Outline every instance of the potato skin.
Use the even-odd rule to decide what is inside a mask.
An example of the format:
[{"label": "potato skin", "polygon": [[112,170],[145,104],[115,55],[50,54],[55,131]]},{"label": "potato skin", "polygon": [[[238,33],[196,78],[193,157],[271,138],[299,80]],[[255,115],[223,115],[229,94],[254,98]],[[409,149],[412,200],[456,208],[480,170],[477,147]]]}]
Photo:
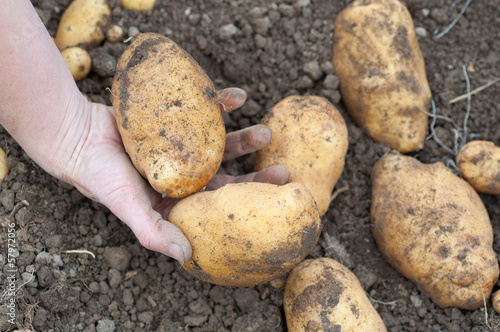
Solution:
[{"label": "potato skin", "polygon": [[483,306],[483,294],[487,299],[499,276],[499,268],[496,256],[492,248],[493,240],[493,232],[487,211],[475,190],[465,181],[457,177],[441,163],[423,164],[414,158],[396,153],[390,153],[375,164],[372,174],[372,194],[371,217],[373,226],[372,232],[380,250],[395,268],[426,291],[434,302],[441,307],[455,307],[472,310]]},{"label": "potato skin", "polygon": [[497,195],[500,194],[500,147],[496,146],[493,142],[477,140],[479,141],[472,141],[464,145],[460,150],[457,156],[457,166],[462,175],[478,192]]},{"label": "potato skin", "polygon": [[424,60],[417,39],[412,19],[406,7],[397,0],[356,0],[338,15],[335,24],[333,51],[333,64],[340,83],[340,92],[349,113],[355,121],[371,139],[389,144],[391,148],[404,153],[423,149],[427,128],[427,115],[423,112],[428,110],[431,94],[426,75]]},{"label": "potato skin", "polygon": [[0,182],[3,181],[10,171],[10,170],[7,164],[7,157],[5,152],[0,146]]},{"label": "potato skin", "polygon": [[85,78],[89,74],[91,67],[91,57],[87,51],[79,47],[69,47],[61,51],[61,56],[62,55],[72,74],[75,81],[78,81]]},{"label": "potato skin", "polygon": [[117,123],[125,148],[137,170],[147,179],[155,190],[170,197],[181,198],[198,191],[207,185],[216,173],[222,161],[225,145],[225,129],[219,106],[216,91],[211,81],[200,66],[178,45],[166,37],[155,33],[139,34],[120,57],[112,86],[112,102],[115,112]]},{"label": "potato skin", "polygon": [[310,252],[317,242],[321,229],[321,220],[313,198],[308,189],[302,183],[291,183],[281,186],[265,183],[239,183],[226,185],[215,191],[200,192],[183,199],[172,208],[168,220],[179,227],[184,233],[192,245],[193,251],[192,259],[184,264],[183,268],[199,279],[219,285],[247,287],[256,285],[270,280],[290,270]]},{"label": "potato skin", "polygon": [[356,276],[343,265],[330,258],[322,258],[311,260],[305,260],[293,269],[287,280],[284,296],[284,308],[289,332],[338,331],[387,331],[384,323],[368,299]]},{"label": "potato skin", "polygon": [[153,9],[156,2],[156,0],[119,0],[125,8],[133,10],[141,11],[146,10],[151,10]]},{"label": "potato skin", "polygon": [[304,183],[309,189],[313,195],[317,204],[320,215],[324,215],[328,209],[331,199],[331,193],[343,170],[348,146],[348,134],[345,122],[338,110],[325,98],[316,96],[289,96],[276,104],[270,112],[263,119],[261,123],[269,127],[273,133],[272,142],[264,148],[256,152],[255,163],[255,170],[258,171],[274,165],[284,165],[290,172],[291,176],[290,181]]},{"label": "potato skin", "polygon": [[106,0],[74,0],[66,9],[62,16],[56,33],[55,42],[59,49],[63,50],[68,47],[84,45],[88,49],[96,46],[103,42],[105,38],[104,29],[108,23],[111,12]]}]

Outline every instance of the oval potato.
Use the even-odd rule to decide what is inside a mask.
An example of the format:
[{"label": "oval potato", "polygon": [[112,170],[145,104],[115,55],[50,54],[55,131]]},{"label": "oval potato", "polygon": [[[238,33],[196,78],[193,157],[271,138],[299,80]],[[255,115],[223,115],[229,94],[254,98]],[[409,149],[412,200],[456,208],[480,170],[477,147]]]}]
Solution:
[{"label": "oval potato", "polygon": [[183,199],[172,208],[168,220],[180,228],[191,243],[193,250],[192,258],[182,266],[185,270],[201,280],[225,286],[253,286],[271,280],[288,271],[301,261],[313,248],[317,242],[321,229],[321,220],[313,198],[308,189],[302,183],[291,183],[281,186],[265,183],[239,183],[226,185],[215,191],[200,192]]},{"label": "oval potato", "polygon": [[338,15],[335,24],[332,62],[339,80],[341,94],[349,114],[368,136],[377,141],[388,143],[390,147],[404,153],[423,149],[427,127],[427,112],[431,98],[431,94],[426,75],[424,60],[417,39],[412,19],[406,7],[397,0],[355,0]]},{"label": "oval potato", "polygon": [[370,302],[356,276],[343,265],[330,258],[321,258],[312,260],[306,260],[296,266],[288,276],[284,296],[284,307],[288,332],[311,331],[386,331],[384,323]]},{"label": "oval potato", "polygon": [[141,11],[146,10],[151,10],[153,9],[156,2],[156,0],[119,0],[125,8],[133,10]]},{"label": "oval potato", "polygon": [[55,38],[55,42],[59,49],[63,50],[68,47],[84,45],[87,48],[92,48],[103,42],[105,38],[104,29],[108,23],[111,14],[111,10],[106,0],[74,0],[67,8],[63,14],[59,23]]},{"label": "oval potato", "polygon": [[0,182],[4,180],[4,179],[10,171],[8,166],[7,163],[7,157],[5,152],[0,146]]},{"label": "oval potato", "polygon": [[207,185],[216,173],[222,161],[225,145],[225,129],[216,92],[212,82],[199,65],[181,47],[165,36],[153,33],[145,33],[137,36],[120,57],[112,86],[112,102],[115,112],[117,123],[125,148],[137,170],[146,178],[155,190],[170,197],[181,198],[198,191]]},{"label": "oval potato", "polygon": [[477,140],[479,141],[472,141],[464,145],[460,150],[457,156],[457,165],[459,170],[462,175],[478,192],[497,195],[500,194],[500,147],[496,146],[493,142]]},{"label": "oval potato", "polygon": [[69,47],[61,51],[61,56],[62,55],[72,74],[75,81],[83,80],[89,74],[91,67],[91,57],[87,51],[79,47]]},{"label": "oval potato", "polygon": [[380,250],[397,270],[424,289],[435,303],[441,307],[455,307],[471,310],[483,307],[483,297],[488,298],[499,276],[499,266],[493,247],[493,232],[487,211],[477,193],[467,182],[456,176],[443,163],[423,164],[413,157],[392,153],[379,160],[375,165],[372,174],[372,194],[371,217],[373,226],[372,232]]},{"label": "oval potato", "polygon": [[272,130],[273,136],[271,143],[264,148],[256,152],[255,163],[255,170],[258,171],[274,165],[284,165],[290,172],[291,176],[290,181],[304,183],[309,189],[313,195],[317,204],[320,215],[324,215],[328,209],[331,201],[331,193],[343,170],[348,146],[348,134],[345,122],[338,110],[325,98],[316,96],[290,96],[277,103],[261,122]]}]

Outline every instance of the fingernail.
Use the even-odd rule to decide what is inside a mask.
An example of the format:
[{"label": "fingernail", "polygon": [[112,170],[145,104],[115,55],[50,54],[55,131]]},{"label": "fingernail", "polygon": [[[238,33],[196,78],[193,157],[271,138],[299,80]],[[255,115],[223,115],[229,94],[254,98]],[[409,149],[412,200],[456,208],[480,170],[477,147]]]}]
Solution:
[{"label": "fingernail", "polygon": [[259,125],[258,130],[258,132],[259,134],[266,143],[267,145],[272,139],[272,132],[267,126],[263,125]]},{"label": "fingernail", "polygon": [[183,250],[178,244],[172,243],[169,247],[170,256],[178,261],[179,261],[180,264],[184,264],[185,263],[184,252]]}]

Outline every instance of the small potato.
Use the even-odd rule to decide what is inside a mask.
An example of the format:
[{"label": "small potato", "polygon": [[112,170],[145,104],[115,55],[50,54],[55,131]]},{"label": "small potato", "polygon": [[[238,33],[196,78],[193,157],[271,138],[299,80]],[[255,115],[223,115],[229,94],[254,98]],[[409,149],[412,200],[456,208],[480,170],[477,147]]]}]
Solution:
[{"label": "small potato", "polygon": [[185,270],[201,280],[221,285],[246,287],[256,285],[273,279],[287,272],[302,260],[313,248],[317,242],[321,229],[321,220],[313,198],[308,189],[302,183],[291,183],[281,186],[265,183],[239,183],[226,185],[215,191],[200,192],[183,199],[173,207],[167,219],[180,228],[191,243],[193,250],[192,258],[182,266]]},{"label": "small potato", "polygon": [[3,181],[5,177],[6,177],[10,170],[7,164],[7,157],[5,152],[1,147],[0,149],[0,181]]},{"label": "small potato", "polygon": [[284,296],[284,308],[289,332],[312,331],[387,331],[384,323],[370,302],[356,276],[343,265],[330,258],[322,258],[311,260],[305,260],[293,269],[287,280]]},{"label": "small potato", "polygon": [[428,110],[431,94],[426,75],[423,57],[417,39],[412,19],[406,7],[397,0],[355,0],[338,15],[335,24],[333,51],[333,64],[339,80],[341,95],[349,113],[355,121],[372,139],[389,144],[391,148],[404,153],[423,149],[427,127],[427,115],[423,112]]},{"label": "small potato", "polygon": [[63,50],[68,47],[84,45],[88,49],[92,48],[103,42],[105,38],[104,29],[108,23],[111,12],[106,0],[74,0],[65,11],[62,16],[56,33],[55,42],[59,49]]},{"label": "small potato", "polygon": [[492,304],[494,309],[496,313],[500,313],[500,291],[495,291],[497,292],[494,292],[491,298]]},{"label": "small potato", "polygon": [[331,201],[331,193],[343,170],[348,146],[348,134],[345,122],[338,110],[325,98],[316,96],[290,96],[277,103],[266,117],[262,120],[262,124],[268,126],[273,132],[272,142],[264,148],[256,152],[255,167],[257,171],[275,165],[284,165],[290,172],[292,182],[302,182],[307,186],[313,195],[317,204],[320,215],[324,215],[328,209]]},{"label": "small potato", "polygon": [[216,91],[212,82],[200,66],[182,48],[167,37],[154,33],[138,34],[119,59],[112,86],[112,101],[120,134],[125,148],[137,170],[146,178],[155,190],[169,197],[180,198],[199,191],[208,184],[220,167],[225,149],[225,128],[220,110]]},{"label": "small potato", "polygon": [[124,33],[123,29],[121,26],[117,25],[112,25],[106,32],[106,39],[111,43],[116,43],[121,41],[123,37]]},{"label": "small potato", "polygon": [[496,146],[493,142],[477,140],[467,143],[461,148],[457,156],[457,166],[462,175],[478,192],[497,195],[500,194],[500,147]]},{"label": "small potato", "polygon": [[380,250],[397,270],[424,289],[435,303],[441,307],[455,307],[472,310],[483,307],[483,297],[488,298],[499,276],[499,268],[497,258],[492,248],[493,240],[493,231],[488,214],[476,191],[465,181],[456,176],[441,163],[423,164],[414,158],[396,153],[390,153],[375,164],[372,174],[372,194],[371,217],[373,226],[372,232]]},{"label": "small potato", "polygon": [[91,67],[91,57],[87,51],[79,47],[71,47],[64,49],[61,53],[72,74],[75,81],[78,81],[85,78],[89,74]]},{"label": "small potato", "polygon": [[153,9],[156,2],[156,0],[119,0],[125,8],[133,10],[141,11],[146,10],[151,10]]}]

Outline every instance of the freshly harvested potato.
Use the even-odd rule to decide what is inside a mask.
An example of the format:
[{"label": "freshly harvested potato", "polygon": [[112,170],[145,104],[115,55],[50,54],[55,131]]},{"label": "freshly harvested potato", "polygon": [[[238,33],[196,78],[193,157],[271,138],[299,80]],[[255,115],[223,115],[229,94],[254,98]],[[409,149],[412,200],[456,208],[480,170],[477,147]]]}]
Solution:
[{"label": "freshly harvested potato", "polygon": [[200,66],[181,47],[165,36],[153,33],[145,33],[136,36],[131,44],[124,52],[118,62],[112,86],[112,100],[118,126],[125,148],[137,170],[146,178],[155,190],[169,197],[184,197],[200,190],[207,185],[216,173],[221,164],[225,147],[225,128],[219,107],[219,103],[214,85]]},{"label": "freshly harvested potato", "polygon": [[271,280],[287,272],[302,260],[313,248],[317,242],[321,229],[321,220],[313,198],[308,189],[302,183],[291,183],[281,186],[265,183],[239,183],[226,185],[215,191],[200,192],[183,199],[173,207],[167,219],[180,228],[191,243],[193,250],[192,258],[182,266],[185,270],[201,280],[225,286],[251,286]]},{"label": "freshly harvested potato", "polygon": [[72,74],[76,82],[84,78],[89,74],[91,67],[91,57],[87,51],[79,47],[75,46],[64,49],[61,53]]},{"label": "freshly harvested potato", "polygon": [[8,166],[7,163],[7,157],[5,152],[0,146],[0,181],[3,181],[6,176],[9,172],[10,171]]},{"label": "freshly harvested potato", "polygon": [[133,10],[141,11],[146,10],[151,10],[153,9],[156,2],[156,0],[119,0],[125,8]]},{"label": "freshly harvested potato", "polygon": [[330,258],[322,258],[311,260],[306,260],[296,266],[288,276],[284,296],[284,307],[287,325],[289,332],[314,331],[387,331],[384,323],[370,302],[357,278],[351,271],[341,264]]},{"label": "freshly harvested potato", "polygon": [[117,25],[112,25],[106,32],[106,39],[111,43],[116,43],[122,40],[124,33],[123,29],[121,26]]},{"label": "freshly harvested potato", "polygon": [[491,298],[492,304],[494,309],[496,313],[500,313],[500,291],[495,291],[497,292],[494,292]]},{"label": "freshly harvested potato", "polygon": [[343,170],[348,146],[348,136],[346,124],[338,110],[325,98],[317,96],[289,96],[276,104],[264,118],[261,123],[269,127],[273,133],[272,141],[268,146],[256,152],[255,163],[255,169],[258,171],[274,165],[284,165],[290,172],[291,176],[290,181],[304,183],[309,189],[313,195],[317,204],[320,215],[324,215],[328,209],[331,201],[331,193]]},{"label": "freshly harvested potato", "polygon": [[372,194],[371,217],[373,226],[372,231],[379,248],[391,264],[405,276],[423,288],[437,305],[444,307],[455,307],[472,310],[483,306],[483,297],[488,298],[499,276],[499,268],[496,256],[492,248],[493,240],[493,232],[487,211],[476,191],[465,181],[456,176],[441,163],[423,164],[414,158],[396,153],[390,153],[375,164],[372,174]]},{"label": "freshly harvested potato", "polygon": [[464,145],[460,150],[457,156],[457,166],[462,175],[478,192],[497,195],[500,194],[500,147],[496,146],[493,142],[476,140],[478,141],[472,141]]},{"label": "freshly harvested potato", "polygon": [[96,46],[103,42],[105,38],[104,29],[108,23],[111,12],[106,0],[74,0],[65,11],[62,16],[56,33],[55,42],[59,49],[63,50],[68,47],[84,45],[88,49]]},{"label": "freshly harvested potato", "polygon": [[333,64],[340,83],[340,91],[345,105],[349,113],[355,121],[372,139],[389,144],[391,148],[404,153],[423,149],[427,127],[427,115],[431,94],[426,75],[423,57],[419,47],[412,19],[406,7],[397,0],[355,0],[338,15],[335,24],[333,51]]}]

